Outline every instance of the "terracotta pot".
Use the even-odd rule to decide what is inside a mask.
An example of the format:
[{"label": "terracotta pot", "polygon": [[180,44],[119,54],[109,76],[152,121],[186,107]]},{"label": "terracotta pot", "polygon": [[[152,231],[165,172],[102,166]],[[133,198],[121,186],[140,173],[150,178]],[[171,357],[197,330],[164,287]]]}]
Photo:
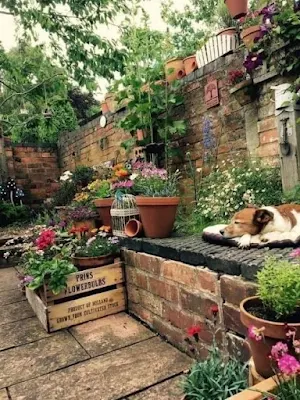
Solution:
[{"label": "terracotta pot", "polygon": [[114,261],[114,256],[113,254],[109,254],[107,255],[96,257],[73,257],[73,264],[77,267],[79,271],[82,270],[108,265],[113,263]]},{"label": "terracotta pot", "polygon": [[105,97],[105,101],[110,112],[113,113],[116,111],[117,107],[117,102],[115,101],[115,97],[114,93],[107,93]]},{"label": "terracotta pot", "polygon": [[166,78],[169,83],[178,79],[180,79],[184,77],[185,76],[185,72],[184,68],[183,59],[178,58],[174,58],[166,62],[165,67],[165,72]]},{"label": "terracotta pot", "polygon": [[243,30],[241,34],[241,37],[247,49],[251,49],[253,47],[254,41],[256,38],[260,38],[261,30],[260,25],[254,25],[256,26],[252,26]]},{"label": "terracotta pot", "polygon": [[143,226],[144,232],[146,237],[153,238],[164,238],[169,237],[172,231],[174,224],[177,209],[180,199],[179,197],[141,197],[136,197],[136,202],[140,212],[141,222]]},{"label": "terracotta pot", "polygon": [[[256,296],[254,297],[247,298],[240,304],[240,317],[242,322],[245,327],[255,326],[257,328],[264,328],[263,334],[264,338],[260,341],[249,339],[249,344],[257,373],[265,378],[271,377],[274,373],[271,367],[270,361],[268,357],[270,355],[273,344],[274,345],[279,341],[286,339],[286,335],[285,324],[283,323],[274,322],[258,318],[248,312],[249,307],[260,305],[262,301]],[[296,339],[300,338],[300,323],[295,323],[288,325],[296,330]]]},{"label": "terracotta pot", "polygon": [[136,133],[137,135],[137,139],[138,141],[142,141],[144,138],[144,131],[141,129],[137,129]]},{"label": "terracotta pot", "polygon": [[105,101],[104,100],[101,104],[102,115],[103,114],[107,114],[109,112],[109,108],[107,102]]},{"label": "terracotta pot", "polygon": [[142,226],[141,222],[136,219],[132,219],[128,221],[125,227],[125,234],[129,237],[133,238],[134,237],[140,236],[142,232]]},{"label": "terracotta pot", "polygon": [[114,198],[106,198],[104,199],[95,199],[94,202],[95,207],[96,207],[103,225],[112,227],[112,224],[110,212],[111,207],[114,200]]},{"label": "terracotta pot", "polygon": [[230,14],[234,19],[238,19],[246,15],[248,11],[248,0],[224,0],[225,3],[228,9]]},{"label": "terracotta pot", "polygon": [[197,63],[196,60],[196,56],[194,55],[187,57],[183,60],[183,62],[186,75],[190,74],[191,73],[197,69],[198,69]]},{"label": "terracotta pot", "polygon": [[237,34],[237,32],[236,28],[232,27],[227,27],[229,28],[226,28],[218,32],[216,36],[224,36],[226,35],[233,36]]}]

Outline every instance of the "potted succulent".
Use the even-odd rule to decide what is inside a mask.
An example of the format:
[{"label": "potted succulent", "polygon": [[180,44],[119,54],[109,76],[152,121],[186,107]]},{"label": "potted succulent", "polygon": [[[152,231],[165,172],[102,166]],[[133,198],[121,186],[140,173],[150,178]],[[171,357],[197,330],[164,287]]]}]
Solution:
[{"label": "potted succulent", "polygon": [[88,188],[91,194],[94,199],[94,203],[103,225],[107,226],[111,226],[111,220],[110,211],[114,198],[112,197],[111,184],[108,180],[96,180],[89,185]]},{"label": "potted succulent", "polygon": [[225,3],[228,9],[230,14],[234,19],[238,19],[246,15],[247,14],[248,6],[248,0],[224,0]]},{"label": "potted succulent", "polygon": [[73,226],[76,228],[87,227],[89,231],[91,231],[96,228],[95,227],[95,219],[97,216],[97,214],[93,208],[88,205],[78,205],[73,208],[73,209],[69,211],[68,216],[69,214],[69,219],[73,222]]},{"label": "potted succulent", "polygon": [[144,163],[138,173],[133,174],[134,180],[134,190],[137,194],[136,201],[140,214],[141,221],[144,231],[146,237],[155,238],[162,238],[169,237],[172,231],[174,224],[177,209],[180,199],[178,196],[178,185],[179,172],[168,175],[167,171],[163,169],[157,168],[151,163]]},{"label": "potted succulent", "polygon": [[112,264],[115,256],[119,250],[118,243],[118,238],[114,237],[103,237],[102,233],[87,239],[87,235],[82,237],[76,250],[73,258],[73,262],[76,267],[81,270]]},{"label": "potted succulent", "polygon": [[[288,335],[293,335],[294,340],[300,340],[300,268],[299,264],[288,261],[279,260],[275,258],[269,258],[265,263],[264,268],[257,274],[258,282],[258,296],[247,298],[242,302],[240,307],[241,313],[241,321],[248,329],[249,342],[256,370],[262,376],[267,378],[273,375],[274,371],[269,358],[272,347],[279,341],[285,340]],[[300,249],[296,249],[291,255],[298,258],[300,254]]]}]

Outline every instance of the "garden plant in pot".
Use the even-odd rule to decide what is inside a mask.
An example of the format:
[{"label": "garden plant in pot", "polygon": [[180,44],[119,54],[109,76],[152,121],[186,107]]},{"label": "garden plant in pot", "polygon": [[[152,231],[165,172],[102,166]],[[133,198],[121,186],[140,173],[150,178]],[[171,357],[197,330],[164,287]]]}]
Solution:
[{"label": "garden plant in pot", "polygon": [[[300,264],[294,262],[279,260],[275,258],[269,258],[265,263],[264,268],[257,274],[258,282],[258,296],[245,299],[240,305],[242,323],[248,328],[248,334],[251,351],[257,372],[262,376],[267,378],[274,375],[274,370],[270,361],[269,357],[272,348],[278,341],[286,341],[287,336],[292,334],[295,340],[300,340]],[[299,258],[300,250],[296,249],[290,256]]]},{"label": "garden plant in pot", "polygon": [[74,228],[80,228],[82,227],[87,228],[90,233],[96,226],[95,220],[97,216],[96,212],[91,206],[87,205],[77,205],[68,213],[70,221],[71,220]]},{"label": "garden plant in pot", "polygon": [[74,265],[80,270],[98,267],[107,265],[113,263],[116,255],[119,251],[118,238],[114,237],[108,237],[102,232],[101,232],[90,238],[84,234],[82,236],[79,242],[74,255],[73,260]]},{"label": "garden plant in pot", "polygon": [[136,203],[138,207],[143,228],[146,237],[155,238],[164,238],[169,237],[172,231],[174,224],[177,209],[180,199],[178,196],[178,186],[179,172],[177,171],[173,174],[168,174],[165,169],[157,168],[152,163],[145,163],[141,165],[139,172],[133,174],[134,184],[134,190],[137,194]]},{"label": "garden plant in pot", "polygon": [[218,33],[217,36],[229,35],[232,36],[237,34],[237,24],[236,20],[233,19],[228,10],[224,2],[224,0],[219,0],[216,11],[217,22],[221,29]]},{"label": "garden plant in pot", "polygon": [[239,20],[242,26],[241,38],[247,48],[247,49],[251,49],[254,45],[263,35],[263,25],[262,27],[263,16],[260,11],[251,11],[244,17]]},{"label": "garden plant in pot", "polygon": [[111,183],[107,180],[102,180],[98,179],[90,184],[88,187],[92,197],[94,198],[94,204],[100,217],[102,224],[106,226],[111,226],[111,221],[110,210],[114,199],[112,196],[111,187]]}]

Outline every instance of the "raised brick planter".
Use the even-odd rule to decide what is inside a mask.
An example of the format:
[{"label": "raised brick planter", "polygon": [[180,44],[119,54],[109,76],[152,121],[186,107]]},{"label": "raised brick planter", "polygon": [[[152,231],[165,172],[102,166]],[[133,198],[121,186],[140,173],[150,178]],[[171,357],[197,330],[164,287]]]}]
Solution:
[{"label": "raised brick planter", "polygon": [[225,352],[239,357],[244,360],[250,355],[244,339],[246,333],[239,317],[239,304],[241,300],[256,293],[255,277],[266,256],[276,253],[286,258],[292,249],[263,249],[243,250],[208,244],[199,236],[184,238],[175,238],[159,240],[151,239],[125,239],[123,243],[129,305],[129,311],[145,322],[157,332],[168,339],[171,343],[182,350],[189,352],[189,347],[185,341],[187,328],[198,323],[203,327],[200,337],[203,347],[203,356],[207,355],[207,350],[212,341],[212,335],[207,326],[212,326],[212,315],[210,309],[212,305],[217,304],[219,308],[218,322],[220,329],[217,339]]}]

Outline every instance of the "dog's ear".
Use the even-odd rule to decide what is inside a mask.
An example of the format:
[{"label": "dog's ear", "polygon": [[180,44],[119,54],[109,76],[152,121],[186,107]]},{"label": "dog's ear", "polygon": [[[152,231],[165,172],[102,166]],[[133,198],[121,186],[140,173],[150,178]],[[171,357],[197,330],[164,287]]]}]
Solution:
[{"label": "dog's ear", "polygon": [[263,209],[258,209],[255,213],[253,219],[253,223],[257,225],[266,224],[272,220],[274,219],[274,214],[270,211]]}]

